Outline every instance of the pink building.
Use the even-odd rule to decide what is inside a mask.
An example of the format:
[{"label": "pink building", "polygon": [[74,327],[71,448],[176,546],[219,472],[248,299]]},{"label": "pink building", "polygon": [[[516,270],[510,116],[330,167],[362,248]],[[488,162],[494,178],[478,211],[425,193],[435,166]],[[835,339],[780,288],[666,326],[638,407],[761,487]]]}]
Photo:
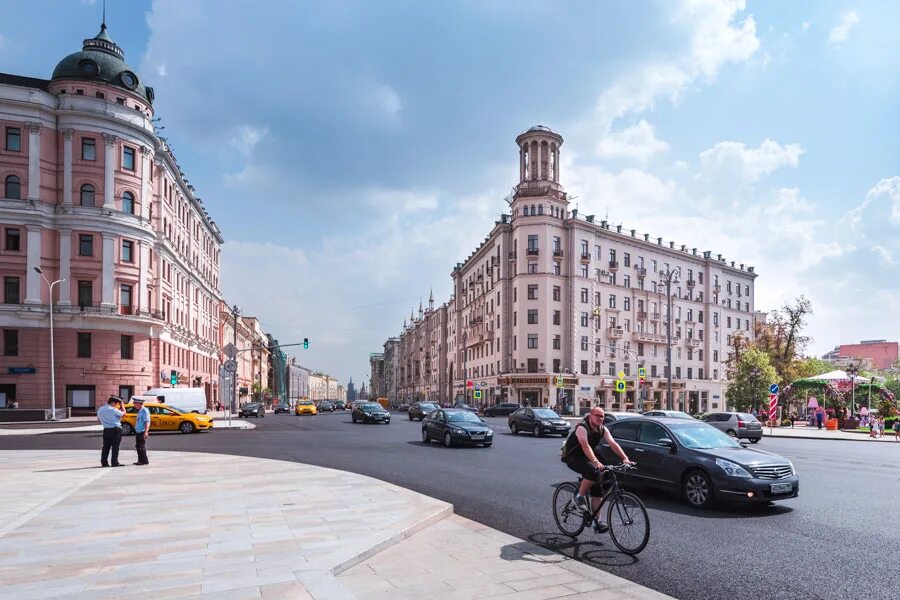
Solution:
[{"label": "pink building", "polygon": [[39,267],[49,281],[66,280],[54,288],[54,306],[57,408],[70,407],[74,413],[91,413],[112,394],[126,397],[150,388],[168,386],[174,371],[178,385],[204,387],[210,404],[217,398],[220,334],[219,252],[222,238],[164,140],[154,133],[153,91],[124,61],[124,53],[109,36],[104,23],[98,36],[84,41],[82,50],[61,59],[49,80],[0,73],[0,185],[0,276],[4,287],[0,305],[0,400],[16,398],[21,408],[50,408],[49,289],[35,268]]},{"label": "pink building", "polygon": [[871,361],[873,369],[884,370],[892,368],[897,362],[900,355],[900,343],[883,340],[865,340],[857,344],[842,344],[833,351],[827,354],[824,358],[832,360],[846,359],[846,363],[853,360],[862,361]]}]

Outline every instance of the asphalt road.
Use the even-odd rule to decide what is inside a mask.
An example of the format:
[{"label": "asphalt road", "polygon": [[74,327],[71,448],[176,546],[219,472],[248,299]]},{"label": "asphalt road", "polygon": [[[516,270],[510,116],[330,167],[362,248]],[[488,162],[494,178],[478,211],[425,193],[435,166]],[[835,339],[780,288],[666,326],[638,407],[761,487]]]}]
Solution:
[{"label": "asphalt road", "polygon": [[[771,599],[897,598],[896,568],[900,555],[900,539],[896,525],[900,487],[900,445],[766,438],[758,445],[792,459],[801,477],[801,497],[769,506],[729,506],[697,512],[671,496],[644,490],[638,492],[649,508],[652,534],[647,549],[635,559],[619,553],[607,536],[585,532],[576,542],[558,533],[551,513],[553,483],[575,478],[557,458],[561,439],[510,435],[504,418],[487,419],[496,432],[493,448],[445,448],[435,443],[424,445],[420,440],[420,423],[408,421],[405,414],[395,414],[391,425],[352,425],[349,413],[326,413],[313,418],[271,414],[257,421],[258,429],[247,431],[214,431],[195,435],[159,434],[151,436],[149,447],[151,462],[154,450],[204,451],[297,461],[366,474],[453,503],[458,514],[539,544],[680,599],[758,598]],[[61,433],[38,436],[0,436],[0,449],[39,448],[43,449],[98,448],[101,444],[99,434]],[[123,462],[132,463],[133,442],[126,438]]]}]

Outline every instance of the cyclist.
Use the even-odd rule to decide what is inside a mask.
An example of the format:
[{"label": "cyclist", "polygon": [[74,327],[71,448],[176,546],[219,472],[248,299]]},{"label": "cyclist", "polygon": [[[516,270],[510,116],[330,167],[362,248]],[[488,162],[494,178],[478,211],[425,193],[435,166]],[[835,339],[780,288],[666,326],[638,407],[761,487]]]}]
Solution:
[{"label": "cyclist", "polygon": [[628,457],[603,424],[605,413],[603,407],[594,407],[584,419],[578,423],[564,444],[562,459],[569,468],[582,476],[579,489],[575,497],[575,503],[580,508],[587,510],[586,496],[589,490],[593,492],[591,496],[592,512],[598,516],[594,523],[594,528],[597,533],[603,533],[608,530],[608,526],[599,520],[599,509],[602,503],[602,491],[598,483],[601,479],[604,466],[594,453],[594,448],[604,441],[622,460],[624,464],[634,464]]}]

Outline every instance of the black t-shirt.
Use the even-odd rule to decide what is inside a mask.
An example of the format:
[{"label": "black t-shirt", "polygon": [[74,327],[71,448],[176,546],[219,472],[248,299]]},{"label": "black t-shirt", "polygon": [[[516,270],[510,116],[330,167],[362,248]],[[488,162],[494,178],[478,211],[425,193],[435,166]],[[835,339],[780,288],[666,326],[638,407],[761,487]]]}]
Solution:
[{"label": "black t-shirt", "polygon": [[605,434],[605,426],[601,423],[598,429],[592,429],[587,415],[582,421],[577,424],[568,437],[564,446],[564,459],[569,460],[579,456],[586,457],[576,436],[577,428],[584,427],[587,433],[589,446],[593,449],[597,447],[603,439]]}]

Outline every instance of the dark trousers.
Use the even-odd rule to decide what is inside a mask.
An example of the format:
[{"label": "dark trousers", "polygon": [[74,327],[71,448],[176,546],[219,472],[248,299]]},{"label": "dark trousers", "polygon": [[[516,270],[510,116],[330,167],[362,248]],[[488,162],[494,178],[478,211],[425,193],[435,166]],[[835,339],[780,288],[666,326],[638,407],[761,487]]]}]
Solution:
[{"label": "dark trousers", "polygon": [[119,464],[118,458],[119,450],[122,434],[121,429],[117,427],[103,428],[103,443],[101,457],[101,465],[108,466],[108,456],[111,449],[112,455],[112,464]]},{"label": "dark trousers", "polygon": [[143,464],[150,464],[147,457],[146,446],[146,440],[143,432],[135,432],[135,449],[138,457],[137,462]]}]

